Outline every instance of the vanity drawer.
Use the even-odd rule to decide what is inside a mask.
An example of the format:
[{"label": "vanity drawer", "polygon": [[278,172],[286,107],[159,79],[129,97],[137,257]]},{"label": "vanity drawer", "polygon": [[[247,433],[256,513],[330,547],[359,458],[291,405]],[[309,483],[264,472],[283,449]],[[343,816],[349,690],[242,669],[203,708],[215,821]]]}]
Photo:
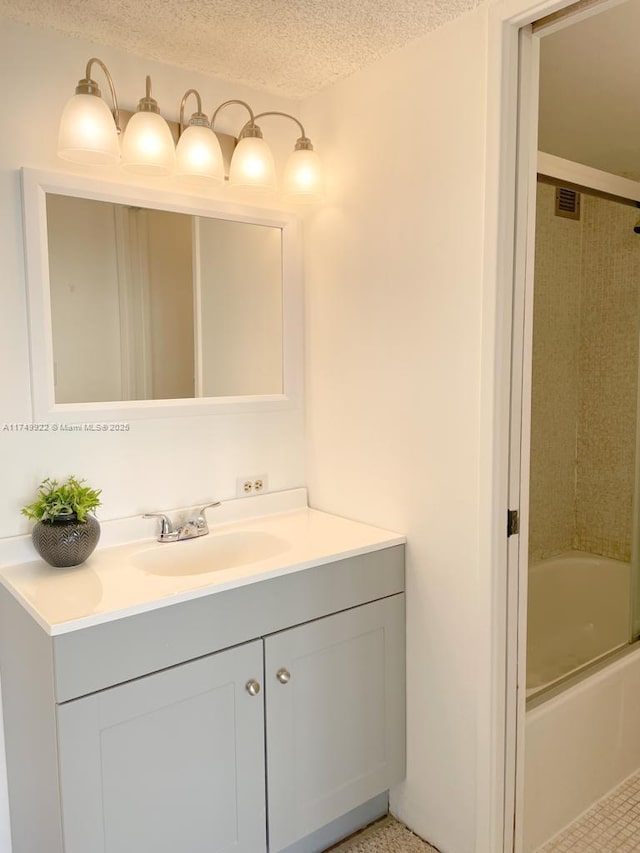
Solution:
[{"label": "vanity drawer", "polygon": [[53,637],[54,692],[56,702],[60,703],[245,642],[258,637],[404,591],[404,545],[399,545],[197,598]]}]

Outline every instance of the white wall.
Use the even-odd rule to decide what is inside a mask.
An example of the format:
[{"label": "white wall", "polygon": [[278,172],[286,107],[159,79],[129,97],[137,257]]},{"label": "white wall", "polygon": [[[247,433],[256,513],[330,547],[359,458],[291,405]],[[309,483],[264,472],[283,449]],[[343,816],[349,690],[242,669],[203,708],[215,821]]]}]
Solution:
[{"label": "white wall", "polygon": [[330,180],[327,206],[309,217],[305,234],[308,371],[307,381],[310,502],[313,506],[399,530],[407,534],[408,773],[406,782],[392,793],[392,811],[445,853],[468,853],[476,849],[476,795],[483,768],[476,767],[476,750],[489,733],[477,731],[479,695],[487,696],[489,673],[478,666],[478,633],[491,618],[480,603],[489,600],[490,568],[478,560],[481,508],[489,496],[479,495],[480,388],[486,41],[486,9],[470,13],[305,102],[305,126],[325,161]]},{"label": "white wall", "polygon": [[[145,74],[152,74],[154,95],[167,116],[176,119],[180,98],[186,89],[195,85],[202,92],[204,109],[209,112],[224,99],[235,97],[247,99],[257,111],[272,109],[297,112],[297,105],[291,102],[84,42],[0,20],[0,91],[2,95],[2,144],[0,148],[0,255],[2,262],[2,299],[0,313],[0,442],[0,538],[28,531],[29,524],[19,513],[19,508],[31,499],[37,483],[46,475],[63,476],[72,473],[103,489],[104,504],[99,514],[102,520],[235,495],[235,476],[253,471],[268,473],[272,490],[304,485],[303,412],[298,409],[261,414],[165,419],[132,422],[130,433],[63,432],[53,433],[14,432],[3,430],[5,424],[31,421],[26,303],[18,168],[22,166],[57,169],[67,168],[55,155],[58,120],[63,107],[83,73],[87,59],[95,54],[106,62],[114,77],[123,108],[133,109],[143,93]],[[3,761],[3,745],[0,741],[0,853],[10,852]],[[273,142],[277,160],[293,144],[295,131],[274,121],[269,127],[269,142]],[[219,129],[234,132],[245,121],[245,114],[232,107]],[[122,180],[115,166],[104,171],[104,179]]]},{"label": "white wall", "polygon": [[[478,664],[477,634],[487,635],[490,569],[478,560],[482,504],[490,497],[479,494],[480,385],[486,49],[486,9],[469,13],[304,103],[305,125],[330,174],[327,204],[309,216],[306,232],[308,368],[308,466],[312,505],[403,531],[408,535],[408,778],[392,796],[392,810],[445,853],[476,851],[476,799],[484,770],[475,760],[485,733],[477,728],[479,697],[488,695],[487,674]],[[128,435],[57,434],[0,433],[0,459],[4,487],[0,493],[0,536],[26,530],[17,513],[42,475],[76,473],[104,488],[103,519],[232,493],[236,469],[269,471],[272,488],[284,488],[304,482],[302,413],[295,411],[260,416],[195,418],[135,423]],[[184,90],[195,84],[207,91],[205,110],[227,97],[243,97],[242,89],[38,30],[0,23],[0,71],[5,129],[0,159],[0,252],[4,266],[3,309],[0,313],[0,349],[5,367],[0,373],[0,421],[29,421],[26,315],[17,167],[61,168],[53,153],[58,115],[90,56],[97,54],[111,67],[125,107],[133,108],[149,71],[160,106],[177,104]],[[256,109],[272,108],[300,112],[296,106],[244,91]],[[6,813],[0,790],[0,853],[9,853]],[[180,453],[181,465],[156,464],[165,453]]]}]

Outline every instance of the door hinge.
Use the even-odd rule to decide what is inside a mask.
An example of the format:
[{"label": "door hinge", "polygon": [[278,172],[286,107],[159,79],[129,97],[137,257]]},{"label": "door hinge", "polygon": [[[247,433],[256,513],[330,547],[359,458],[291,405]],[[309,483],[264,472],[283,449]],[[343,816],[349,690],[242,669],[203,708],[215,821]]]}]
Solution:
[{"label": "door hinge", "polygon": [[518,534],[520,529],[519,511],[516,509],[508,510],[507,529],[507,537]]}]

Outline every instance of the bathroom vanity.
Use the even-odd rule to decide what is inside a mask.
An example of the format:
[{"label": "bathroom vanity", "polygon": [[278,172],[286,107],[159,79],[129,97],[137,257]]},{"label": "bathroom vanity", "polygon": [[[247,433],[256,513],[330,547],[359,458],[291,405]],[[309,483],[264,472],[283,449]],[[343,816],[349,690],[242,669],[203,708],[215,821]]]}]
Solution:
[{"label": "bathroom vanity", "polygon": [[84,566],[60,572],[38,561],[11,566],[0,572],[0,655],[14,853],[205,853],[313,852],[324,848],[384,811],[388,788],[403,778],[405,769],[404,538],[396,534],[303,508],[219,526],[200,541],[169,544],[139,542],[98,550]]}]

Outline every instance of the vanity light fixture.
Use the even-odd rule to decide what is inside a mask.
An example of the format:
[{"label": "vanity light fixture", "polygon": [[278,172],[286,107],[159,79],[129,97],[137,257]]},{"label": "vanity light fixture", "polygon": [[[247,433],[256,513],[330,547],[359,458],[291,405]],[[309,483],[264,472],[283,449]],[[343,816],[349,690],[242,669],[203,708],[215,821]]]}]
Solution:
[{"label": "vanity light fixture", "polygon": [[320,158],[314,150],[310,139],[306,136],[304,128],[300,121],[293,116],[287,113],[271,111],[259,114],[256,118],[261,118],[267,116],[280,116],[294,121],[299,127],[301,135],[297,140],[293,151],[285,164],[284,177],[284,193],[295,200],[304,201],[315,201],[323,191],[322,169]]},{"label": "vanity light fixture", "polygon": [[251,118],[242,129],[232,157],[229,173],[229,185],[235,187],[248,187],[258,189],[275,189],[276,184],[275,167],[271,151],[264,140],[261,129],[256,125],[252,109],[246,102],[238,100],[229,100],[218,106],[212,117],[211,125],[212,129],[219,112],[224,108],[233,104],[243,105],[248,111]]},{"label": "vanity light fixture", "polygon": [[140,99],[136,112],[130,119],[124,132],[122,144],[122,168],[135,174],[165,176],[175,171],[176,155],[172,134],[167,123],[161,115],[157,102],[151,95],[151,77],[146,76],[146,96]]},{"label": "vanity light fixture", "polygon": [[[182,98],[180,109],[180,135],[176,149],[176,174],[192,179],[205,181],[209,180],[224,181],[224,166],[222,150],[218,139],[211,127],[207,116],[202,111],[201,98],[196,89],[189,89]],[[186,102],[190,95],[194,95],[197,102],[197,111],[193,113],[186,128],[184,122],[184,110]]]},{"label": "vanity light fixture", "polygon": [[[286,164],[284,174],[284,193],[294,201],[316,201],[322,190],[320,161],[299,120],[284,112],[268,111],[255,115],[247,102],[229,99],[215,109],[210,123],[203,112],[200,95],[195,89],[188,89],[181,101],[178,143],[176,149],[170,128],[160,114],[157,102],[151,95],[151,78],[147,76],[145,97],[141,98],[136,112],[130,118],[123,134],[121,158],[118,137],[121,130],[121,113],[118,108],[114,84],[107,68],[101,60],[93,58],[88,61],[85,77],[79,81],[76,92],[64,109],[59,132],[58,153],[61,158],[84,164],[114,164],[120,161],[125,170],[138,174],[164,176],[174,173],[185,178],[206,181],[224,181],[224,164],[221,146],[214,128],[215,120],[222,109],[233,104],[242,106],[249,112],[249,119],[242,128],[231,159],[228,180],[230,186],[274,190],[276,186],[275,164],[271,152],[255,119],[270,116],[280,116],[296,122],[300,130],[300,135]],[[106,75],[113,102],[113,113],[102,99],[99,87],[90,77],[91,65],[98,63]],[[185,104],[192,94],[196,98],[197,108],[185,127]]]},{"label": "vanity light fixture", "polygon": [[[64,109],[60,123],[58,143],[58,154],[61,158],[78,163],[104,165],[117,163],[120,159],[120,151],[118,137],[120,130],[120,118],[114,84],[108,69],[102,61],[94,57],[87,62],[85,77],[79,80],[75,93],[69,100]],[[91,68],[94,63],[101,67],[107,79],[113,103],[113,114],[102,98],[99,86],[91,77]]]},{"label": "vanity light fixture", "polygon": [[[258,172],[260,167],[253,164],[259,157],[252,151],[236,166],[238,172],[234,173],[234,163],[244,141],[258,138],[263,142],[261,130],[255,123],[256,119],[272,116],[279,116],[297,123],[301,134],[296,142],[294,150],[287,160],[284,173],[284,191],[287,196],[299,201],[316,201],[322,192],[322,172],[320,160],[300,121],[290,114],[277,111],[266,111],[255,116],[245,102],[229,101],[219,107],[216,113],[229,103],[241,103],[249,110],[251,117],[240,132],[240,139],[232,160],[229,180],[231,185],[248,185],[254,173]],[[245,178],[245,184],[236,176],[242,174]]]}]

